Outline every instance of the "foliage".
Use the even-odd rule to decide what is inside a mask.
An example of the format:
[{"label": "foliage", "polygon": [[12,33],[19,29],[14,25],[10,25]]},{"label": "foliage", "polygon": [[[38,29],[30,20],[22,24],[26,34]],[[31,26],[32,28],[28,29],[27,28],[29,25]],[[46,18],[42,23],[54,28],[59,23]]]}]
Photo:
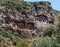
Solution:
[{"label": "foliage", "polygon": [[[33,41],[32,42],[30,45],[32,46],[30,47],[60,47],[60,17],[59,19],[60,16],[58,16],[57,19],[58,19],[58,23],[53,25],[54,24],[50,24],[44,28],[43,33],[43,37],[42,37],[38,39],[36,39]],[[56,20],[56,22],[57,22],[57,21]]]},{"label": "foliage", "polygon": [[56,45],[56,41],[51,38],[46,36],[47,37],[42,37],[33,41],[31,44],[31,47],[58,47]]},{"label": "foliage", "polygon": [[48,3],[50,6],[51,4],[51,3],[47,1],[46,2],[40,1],[42,2],[38,2],[40,3],[38,4],[45,5]]},{"label": "foliage", "polygon": [[58,27],[52,24],[50,24],[48,25],[45,27],[44,26],[43,32],[43,36],[52,36],[54,33],[55,35],[58,29],[56,28]]},{"label": "foliage", "polygon": [[27,39],[22,39],[18,42],[17,43],[17,47],[29,47],[29,40]]},{"label": "foliage", "polygon": [[6,41],[8,37],[11,41],[12,41],[15,46],[16,44],[19,40],[19,38],[15,35],[11,33],[13,32],[7,31],[3,30],[5,29],[0,28],[0,41],[4,41],[2,40]]},{"label": "foliage", "polygon": [[46,3],[50,4],[50,2],[42,2],[44,1],[38,2],[26,2],[23,0],[0,0],[0,4],[2,4],[6,6],[7,8],[11,8],[12,10],[16,10],[15,9],[20,12],[25,11],[31,7],[32,9],[32,6],[41,5],[46,5]]},{"label": "foliage", "polygon": [[[31,45],[31,47],[60,47],[60,15],[56,18],[58,19],[58,23],[53,25],[54,24],[50,24],[43,29],[43,37],[33,40],[30,44],[29,42],[29,40],[27,39],[20,39],[15,35],[10,32],[12,31],[5,31],[4,29],[0,28],[0,47],[6,47],[5,43],[6,43],[7,38],[8,38],[12,41],[14,45],[17,45],[17,47],[29,47],[29,45]],[[25,2],[22,0],[0,0],[0,4],[3,5],[4,5],[8,8],[11,8],[13,10],[17,10],[19,12],[25,12],[26,10],[30,10],[28,9],[33,7],[32,6],[38,7],[36,6],[39,5],[46,5],[47,2],[41,2],[43,1],[39,2],[32,2],[34,3],[29,2]],[[49,5],[52,5],[50,4],[52,3],[48,2]]]},{"label": "foliage", "polygon": [[57,32],[58,30],[56,37],[57,35],[57,40],[60,45],[60,15],[57,16],[58,22],[56,25],[58,29]]}]

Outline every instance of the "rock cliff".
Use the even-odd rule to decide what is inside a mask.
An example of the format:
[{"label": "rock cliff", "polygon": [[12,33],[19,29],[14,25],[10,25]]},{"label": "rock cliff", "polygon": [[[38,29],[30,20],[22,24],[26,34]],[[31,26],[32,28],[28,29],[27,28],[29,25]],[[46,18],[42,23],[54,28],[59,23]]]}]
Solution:
[{"label": "rock cliff", "polygon": [[49,2],[39,2],[39,5],[38,3],[34,4],[33,2],[33,6],[26,7],[28,8],[28,9],[24,11],[21,11],[23,12],[16,10],[18,9],[12,10],[12,9],[7,7],[6,5],[2,4],[0,4],[0,26],[6,30],[8,30],[13,31],[11,32],[17,35],[22,38],[30,38],[31,39],[36,37],[40,37],[42,33],[41,30],[42,32],[43,27],[47,25],[48,24],[54,24],[54,16],[56,16],[55,10],[51,7],[51,3]]}]

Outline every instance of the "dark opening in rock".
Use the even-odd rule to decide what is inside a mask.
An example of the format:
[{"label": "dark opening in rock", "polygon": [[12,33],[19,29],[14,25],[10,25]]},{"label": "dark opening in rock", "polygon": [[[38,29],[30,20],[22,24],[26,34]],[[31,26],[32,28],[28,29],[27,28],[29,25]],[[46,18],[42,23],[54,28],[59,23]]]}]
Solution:
[{"label": "dark opening in rock", "polygon": [[42,22],[48,22],[48,17],[44,15],[38,15],[37,17],[36,15],[36,20],[40,21],[40,22],[44,21]]},{"label": "dark opening in rock", "polygon": [[5,17],[4,20],[5,18],[5,23],[9,24],[11,20],[10,19],[9,17]]},{"label": "dark opening in rock", "polygon": [[25,27],[25,22],[22,21],[18,23],[18,27],[21,29],[24,29]]},{"label": "dark opening in rock", "polygon": [[27,23],[26,28],[29,29],[33,30],[34,28],[34,23]]}]

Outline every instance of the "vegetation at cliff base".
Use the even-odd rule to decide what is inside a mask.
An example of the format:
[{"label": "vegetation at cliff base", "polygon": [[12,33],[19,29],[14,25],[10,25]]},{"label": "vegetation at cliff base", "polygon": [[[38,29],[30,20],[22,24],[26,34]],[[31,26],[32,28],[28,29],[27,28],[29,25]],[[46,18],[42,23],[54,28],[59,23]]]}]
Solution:
[{"label": "vegetation at cliff base", "polygon": [[[13,34],[12,31],[9,30],[4,30],[4,28],[0,27],[0,47],[60,47],[60,15],[57,15],[55,21],[54,21],[54,24],[48,24],[46,27],[43,28],[41,37],[33,38],[31,36],[30,30],[26,31],[25,32],[28,32],[28,33],[25,33],[22,31],[17,30],[17,31],[14,32]],[[36,7],[36,5],[40,4],[39,5],[44,5],[45,6],[46,4],[51,5],[51,3],[49,2],[47,3],[47,2],[43,2],[41,1],[41,2],[25,2],[23,0],[0,0],[0,4],[1,6],[5,6],[5,7],[14,11],[14,10],[17,10],[17,12],[25,13],[27,10],[30,10],[30,8],[34,7],[35,6]],[[31,37],[30,39],[26,37],[26,38],[21,38],[21,33],[23,37],[25,35],[28,34],[29,37]],[[32,35],[34,35],[34,31]],[[16,35],[16,34],[19,34],[19,35]],[[23,16],[25,16],[24,14]],[[18,17],[17,15],[16,17]],[[18,21],[16,21],[17,23]],[[17,24],[18,26],[20,26]],[[16,33],[16,32],[18,32],[18,33]],[[37,33],[36,31],[35,33]],[[16,34],[14,34],[15,32]],[[30,33],[29,35],[28,33]],[[2,14],[3,15],[4,13]],[[12,20],[13,21],[14,19]],[[21,16],[19,15],[19,16]],[[3,19],[4,20],[4,18]],[[3,11],[3,10],[2,10]],[[5,11],[5,10],[4,10]],[[20,13],[19,14],[20,14]],[[11,15],[10,15],[11,16]],[[15,16],[15,15],[14,15]],[[12,16],[13,17],[13,16]],[[21,18],[22,19],[22,18]],[[27,19],[27,18],[26,18]],[[30,19],[29,19],[30,20]],[[15,21],[14,21],[15,22]],[[25,21],[24,22],[25,22]],[[28,22],[28,21],[27,21]],[[9,24],[9,23],[8,23]],[[29,23],[28,23],[29,24]],[[17,28],[17,27],[16,27]],[[19,32],[18,31],[19,31]],[[32,31],[31,32],[32,32]],[[23,33],[22,33],[23,32]],[[39,33],[38,33],[39,34]],[[35,36],[36,36],[36,35]]]},{"label": "vegetation at cliff base", "polygon": [[31,47],[60,47],[60,22],[59,18],[60,20],[60,15],[56,16],[58,17],[57,20],[58,18],[58,23],[56,20],[57,24],[56,22],[53,26],[53,24],[49,24],[49,25],[45,27],[43,31],[44,31],[43,34],[44,35],[40,38],[36,39],[33,41],[32,40]]}]

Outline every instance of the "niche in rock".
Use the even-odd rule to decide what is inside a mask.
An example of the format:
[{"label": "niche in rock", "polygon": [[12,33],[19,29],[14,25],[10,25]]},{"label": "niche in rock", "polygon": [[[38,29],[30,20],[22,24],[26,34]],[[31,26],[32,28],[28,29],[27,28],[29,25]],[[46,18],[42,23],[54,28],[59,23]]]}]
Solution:
[{"label": "niche in rock", "polygon": [[22,21],[21,20],[18,24],[18,27],[21,29],[28,29],[33,30],[34,28],[34,23],[28,22],[29,23]]},{"label": "niche in rock", "polygon": [[26,25],[26,29],[28,29],[33,30],[34,28],[34,23],[27,23]]},{"label": "niche in rock", "polygon": [[36,17],[36,21],[37,20],[41,22],[48,22],[48,20],[47,16],[43,15],[39,15]]},{"label": "niche in rock", "polygon": [[25,22],[21,21],[18,23],[18,26],[20,29],[24,29],[25,27]]},{"label": "niche in rock", "polygon": [[5,23],[9,24],[11,20],[10,17],[5,17],[4,20],[5,18]]}]

